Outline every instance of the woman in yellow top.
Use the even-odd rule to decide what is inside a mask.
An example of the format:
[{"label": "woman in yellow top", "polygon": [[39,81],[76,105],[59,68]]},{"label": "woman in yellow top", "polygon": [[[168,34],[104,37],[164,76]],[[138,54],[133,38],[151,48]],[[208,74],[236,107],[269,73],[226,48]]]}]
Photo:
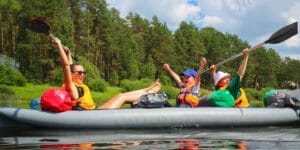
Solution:
[{"label": "woman in yellow top", "polygon": [[214,65],[211,66],[210,69],[211,76],[213,77],[214,83],[216,87],[216,90],[228,90],[232,96],[233,96],[234,100],[235,107],[247,107],[250,105],[245,93],[241,87],[241,81],[245,73],[247,65],[249,54],[248,55],[248,50],[247,48],[242,51],[243,55],[243,59],[239,67],[236,75],[231,79],[230,75],[231,74],[220,71],[216,72],[216,66]]},{"label": "woman in yellow top", "polygon": [[[96,109],[96,105],[93,100],[89,88],[84,83],[85,75],[84,66],[77,64],[73,64],[70,51],[69,49],[64,49],[59,39],[55,38],[53,42],[56,44],[61,61],[61,65],[63,70],[64,78],[64,83],[62,87],[64,89],[70,94],[71,98],[75,104],[74,103],[75,108],[87,110],[92,109]],[[147,88],[139,90],[123,93],[118,94],[98,108],[103,109],[108,109],[121,108],[123,104],[127,103],[131,103],[138,100],[142,95],[149,93],[155,93],[159,91],[161,87],[159,79]]]}]

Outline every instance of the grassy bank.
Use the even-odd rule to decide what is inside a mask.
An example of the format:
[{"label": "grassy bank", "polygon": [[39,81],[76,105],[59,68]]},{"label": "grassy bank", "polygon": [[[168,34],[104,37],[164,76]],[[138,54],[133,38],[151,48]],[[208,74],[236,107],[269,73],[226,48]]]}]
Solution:
[{"label": "grassy bank", "polygon": [[[49,88],[54,86],[51,86],[47,84],[35,85],[37,84],[28,84],[24,87],[10,86],[7,87],[14,92],[9,93],[11,94],[0,93],[0,105],[3,106],[11,106],[25,108],[29,108],[29,104],[32,99],[39,98],[42,94],[45,91]],[[112,87],[108,86],[108,88],[105,93],[92,91],[92,95],[98,107],[104,103],[115,95],[122,92],[123,90],[122,88],[118,87]],[[261,107],[262,105],[262,99],[263,95],[269,88],[263,89],[258,91],[253,89],[247,88],[245,90],[249,99],[250,99],[251,106],[256,107]],[[211,91],[202,88],[201,95],[205,95],[209,94]],[[169,102],[173,105],[175,105],[175,98],[170,97],[172,98],[169,98]],[[163,92],[166,88],[167,89],[171,87],[164,87],[163,85],[162,90]],[[123,107],[128,107],[131,105],[126,105]]]},{"label": "grassy bank", "polygon": [[[32,99],[38,98],[48,89],[53,87],[56,88],[60,88],[58,87],[51,86],[47,84],[27,84],[27,85],[23,87],[13,86],[8,86],[8,87],[15,92],[10,95],[11,96],[7,96],[0,98],[0,102],[6,102],[4,103],[0,103],[0,105],[3,104],[6,106],[12,106],[25,108],[29,108],[29,104]],[[102,104],[114,96],[122,91],[122,89],[117,87],[108,87],[108,89],[106,93],[96,92],[92,91],[92,95],[94,99],[98,106]]]}]

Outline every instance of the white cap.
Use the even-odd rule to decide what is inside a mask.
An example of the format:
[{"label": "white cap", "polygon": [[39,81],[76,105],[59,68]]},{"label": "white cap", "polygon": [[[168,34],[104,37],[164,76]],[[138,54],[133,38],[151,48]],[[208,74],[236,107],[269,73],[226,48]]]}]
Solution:
[{"label": "white cap", "polygon": [[215,85],[217,85],[219,81],[225,77],[229,77],[231,75],[229,73],[225,73],[221,71],[218,71],[214,76],[213,78],[215,83]]}]

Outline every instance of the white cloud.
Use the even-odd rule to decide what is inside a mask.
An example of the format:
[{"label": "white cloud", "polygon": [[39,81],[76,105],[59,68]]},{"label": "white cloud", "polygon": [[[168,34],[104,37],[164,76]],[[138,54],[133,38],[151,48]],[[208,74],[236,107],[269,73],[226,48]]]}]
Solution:
[{"label": "white cloud", "polygon": [[130,12],[135,12],[144,17],[150,20],[153,16],[157,16],[161,22],[166,22],[169,27],[173,28],[174,31],[178,26],[181,21],[189,21],[197,18],[197,17],[201,11],[200,7],[187,3],[185,0],[150,0],[152,1],[146,0],[107,0],[108,3],[110,7],[114,7],[118,9],[121,13],[121,16],[124,17]]},{"label": "white cloud", "polygon": [[288,56],[291,58],[300,60],[300,54],[292,54]]},{"label": "white cloud", "polygon": [[253,0],[198,0],[198,4],[201,8],[204,15],[204,19],[202,21],[203,26],[212,26],[219,30],[224,32],[228,32],[234,34],[239,34],[239,30],[242,28],[241,23],[242,18],[246,15],[249,10],[255,6],[255,1]]},{"label": "white cloud", "polygon": [[[285,11],[282,12],[281,15],[288,23],[292,23],[298,20],[300,20],[300,15],[299,17],[300,11],[300,3],[295,3],[297,4],[293,5],[292,6],[289,10]],[[285,42],[285,45],[290,48],[293,47],[300,47],[300,36],[298,35],[294,36],[294,37],[290,39]]]},{"label": "white cloud", "polygon": [[[226,32],[238,35],[243,40],[248,41],[251,45],[260,43],[267,39],[272,34],[281,27],[282,27],[292,22],[300,20],[300,0],[221,0],[107,0],[110,7],[114,7],[120,11],[122,17],[124,17],[130,12],[135,12],[149,20],[151,20],[155,14],[161,22],[166,22],[170,30],[174,31],[177,29],[181,21],[194,22],[198,27],[211,26],[222,32]],[[288,56],[296,56],[300,55],[300,36],[299,35],[279,44],[269,44],[281,54],[279,55]]]},{"label": "white cloud", "polygon": [[299,36],[295,36],[291,38],[286,41],[285,42],[286,47],[290,48],[297,47],[299,48],[300,46],[300,40]]},{"label": "white cloud", "polygon": [[221,18],[217,16],[205,16],[203,19],[203,23],[207,26],[218,26],[224,24],[224,20]]},{"label": "white cloud", "polygon": [[237,15],[242,16],[246,13],[247,9],[249,9],[249,7],[251,7],[255,5],[255,1],[253,0],[223,0],[224,4],[232,11]]}]

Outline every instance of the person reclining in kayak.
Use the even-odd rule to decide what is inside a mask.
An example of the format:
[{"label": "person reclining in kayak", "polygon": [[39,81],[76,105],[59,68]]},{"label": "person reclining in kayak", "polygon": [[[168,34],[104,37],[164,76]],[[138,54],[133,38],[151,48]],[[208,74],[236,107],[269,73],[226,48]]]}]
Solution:
[{"label": "person reclining in kayak", "polygon": [[[96,109],[96,105],[92,98],[89,88],[84,84],[85,74],[84,67],[79,64],[73,64],[71,56],[71,53],[69,49],[64,50],[62,45],[60,39],[56,38],[53,42],[57,46],[59,54],[64,75],[64,83],[62,87],[64,89],[70,94],[71,98],[75,104],[75,108],[81,109],[85,110]],[[161,87],[159,80],[156,80],[150,87],[139,90],[123,93],[118,94],[98,108],[103,109],[108,109],[121,108],[123,104],[127,103],[131,103],[138,100],[142,95],[149,93],[155,93],[159,91]]]},{"label": "person reclining in kayak", "polygon": [[[250,105],[248,100],[244,91],[241,87],[241,81],[245,73],[247,65],[249,55],[248,53],[248,49],[246,48],[247,49],[243,49],[242,54],[243,52],[243,59],[239,67],[236,75],[231,79],[229,73],[227,73],[220,71],[216,72],[217,69],[215,65],[211,65],[210,68],[210,72],[214,82],[217,92],[220,92],[220,90],[227,91],[229,91],[230,95],[233,96],[234,103],[232,102],[231,104],[236,107],[247,107]],[[214,106],[218,106],[217,102],[212,102],[218,100],[214,99],[214,95],[212,93],[212,95],[208,100],[210,104],[215,103],[216,105]],[[220,106],[223,107],[228,107],[230,102],[226,103],[227,102],[221,103],[227,106]]]},{"label": "person reclining in kayak", "polygon": [[183,76],[183,82],[180,77],[180,76],[173,71],[168,64],[164,64],[163,67],[164,70],[175,80],[177,84],[180,89],[180,93],[178,95],[176,99],[176,106],[179,107],[198,107],[199,102],[200,86],[201,81],[200,83],[201,77],[200,79],[201,74],[203,71],[204,67],[206,64],[207,63],[205,58],[203,56],[200,60],[200,65],[197,73],[194,69],[188,69],[181,73],[180,75]]}]

